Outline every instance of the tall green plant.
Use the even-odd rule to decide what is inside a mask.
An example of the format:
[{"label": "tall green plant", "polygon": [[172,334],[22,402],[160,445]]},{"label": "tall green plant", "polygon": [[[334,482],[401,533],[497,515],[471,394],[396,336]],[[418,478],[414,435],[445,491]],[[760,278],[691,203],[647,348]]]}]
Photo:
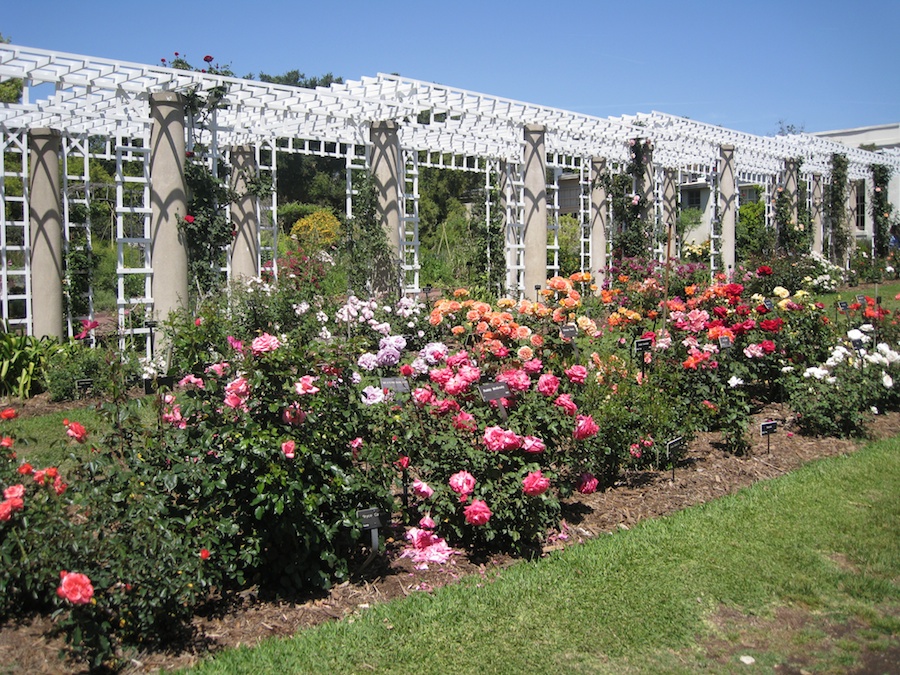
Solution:
[{"label": "tall green plant", "polygon": [[396,254],[392,251],[379,218],[377,195],[373,178],[369,171],[358,173],[354,181],[356,190],[353,200],[353,216],[348,219],[346,231],[345,249],[351,262],[349,278],[350,288],[357,294],[370,295],[376,292],[399,292],[399,264]]},{"label": "tall green plant", "polygon": [[890,227],[891,215],[893,207],[888,198],[888,186],[893,168],[885,165],[873,164],[871,168],[873,176],[873,184],[872,213],[873,217],[875,241],[875,252],[878,257],[883,258],[887,256],[889,247]]},{"label": "tall green plant", "polygon": [[832,260],[839,263],[843,261],[849,249],[850,235],[847,222],[846,205],[848,182],[848,160],[845,154],[833,153],[832,158],[831,182],[826,192],[826,213],[828,225],[829,248]]}]

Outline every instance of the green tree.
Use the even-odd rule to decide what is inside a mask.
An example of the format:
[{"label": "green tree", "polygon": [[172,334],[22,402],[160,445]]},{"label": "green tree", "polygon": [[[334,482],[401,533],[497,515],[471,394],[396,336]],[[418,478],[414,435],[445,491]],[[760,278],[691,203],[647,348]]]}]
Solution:
[{"label": "green tree", "polygon": [[[18,78],[12,78],[0,81],[0,103],[20,103],[23,90],[23,81]],[[0,34],[0,43],[10,43],[11,39]]]}]

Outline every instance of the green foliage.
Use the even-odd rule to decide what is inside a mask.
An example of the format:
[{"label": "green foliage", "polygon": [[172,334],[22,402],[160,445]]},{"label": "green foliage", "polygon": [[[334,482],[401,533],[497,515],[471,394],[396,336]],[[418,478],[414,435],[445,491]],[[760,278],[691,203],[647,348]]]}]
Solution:
[{"label": "green foliage", "polygon": [[[399,262],[391,249],[378,215],[377,198],[373,177],[367,171],[358,173],[354,185],[356,191],[353,202],[353,216],[348,221],[346,227],[346,253],[348,260],[357,261],[349,267],[349,287],[361,295],[371,295],[377,292],[397,293],[399,289]],[[366,261],[366,264],[358,264],[358,261]]]},{"label": "green foliage", "polygon": [[648,205],[646,196],[639,193],[646,169],[646,165],[650,161],[652,146],[649,140],[634,139],[630,144],[631,158],[623,173],[606,175],[601,178],[607,189],[612,206],[613,229],[612,242],[614,257],[618,259],[630,257],[646,257],[653,246],[654,224],[647,217]]},{"label": "green foliage", "polygon": [[872,211],[875,239],[875,252],[878,258],[885,258],[889,252],[891,217],[893,206],[888,199],[888,189],[893,168],[885,165],[876,164],[871,166],[873,178],[873,188]]},{"label": "green foliage", "polygon": [[775,232],[766,227],[765,218],[765,202],[759,198],[762,188],[754,185],[756,192],[756,199],[741,204],[736,225],[736,253],[739,260],[758,258],[765,259],[773,257],[775,248]]},{"label": "green foliage", "polygon": [[41,338],[10,332],[8,323],[4,322],[0,334],[0,393],[6,396],[15,396],[26,398],[39,391],[43,385],[47,370],[48,360],[57,347],[56,341],[48,337]]},{"label": "green foliage", "polygon": [[848,183],[848,160],[845,154],[833,153],[832,158],[831,183],[826,186],[825,199],[826,232],[831,259],[836,262],[842,261],[848,250],[851,242],[851,235],[847,221],[846,206]]}]

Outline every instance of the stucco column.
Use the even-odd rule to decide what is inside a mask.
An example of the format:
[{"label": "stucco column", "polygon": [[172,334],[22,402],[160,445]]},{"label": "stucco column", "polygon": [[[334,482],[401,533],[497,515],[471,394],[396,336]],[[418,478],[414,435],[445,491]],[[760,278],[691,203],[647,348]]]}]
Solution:
[{"label": "stucco column", "polygon": [[607,231],[609,215],[608,196],[607,188],[601,179],[606,176],[607,164],[606,159],[594,157],[591,161],[591,197],[590,201],[591,225],[590,243],[591,263],[590,272],[597,275],[598,279],[597,283],[598,293],[604,279],[607,262]]},{"label": "stucco column", "polygon": [[[399,129],[398,123],[393,121],[372,122],[370,129],[371,153],[371,170],[378,198],[378,212],[395,261],[399,261],[401,257],[400,242],[401,213],[400,194],[401,187]],[[391,270],[379,270],[376,274],[376,291],[385,292],[398,290],[399,278],[392,278]]]},{"label": "stucco column", "polygon": [[663,224],[665,228],[666,239],[665,248],[667,263],[669,257],[676,252],[674,248],[676,244],[677,231],[676,231],[678,199],[677,184],[678,173],[676,169],[666,168],[663,175]]},{"label": "stucco column", "polygon": [[536,286],[543,286],[547,278],[547,205],[546,178],[545,127],[541,125],[526,125],[524,129],[524,154],[523,161],[524,199],[524,271],[523,278],[526,296],[530,296]]},{"label": "stucco column", "polygon": [[734,146],[730,144],[722,144],[720,148],[719,177],[720,248],[722,259],[723,269],[730,280],[735,268],[735,240],[736,207],[737,197],[734,163]]},{"label": "stucco column", "polygon": [[37,337],[47,336],[61,340],[65,339],[63,289],[63,225],[60,188],[59,155],[61,138],[59,130],[45,128],[34,128],[28,134],[30,170],[29,181],[31,304],[32,334]]},{"label": "stucco column", "polygon": [[848,184],[847,199],[845,209],[847,226],[848,240],[844,260],[844,264],[845,268],[849,268],[849,262],[851,257],[857,246],[857,238],[858,230],[856,225],[857,205],[857,182],[851,179]]},{"label": "stucco column", "polygon": [[790,208],[790,220],[789,227],[796,227],[798,223],[798,200],[799,196],[798,181],[798,164],[796,159],[790,158],[785,161],[785,193],[789,200]]},{"label": "stucco column", "polygon": [[812,247],[812,252],[815,253],[823,254],[823,202],[822,191],[823,183],[821,174],[813,174],[812,178],[811,201],[811,209]]},{"label": "stucco column", "polygon": [[233,230],[235,234],[231,250],[231,272],[232,278],[259,276],[259,222],[257,212],[257,197],[248,193],[248,180],[257,176],[258,170],[253,146],[246,145],[233,148],[231,152],[232,173],[231,178],[232,188],[238,196],[238,200],[231,204],[230,209]]},{"label": "stucco column", "polygon": [[152,285],[154,320],[164,320],[170,312],[188,306],[188,259],[186,243],[178,225],[178,217],[187,215],[187,199],[184,173],[185,151],[184,100],[182,95],[172,92],[157,92],[150,95],[150,107],[152,122],[150,145],[151,211],[151,262],[153,270]]},{"label": "stucco column", "polygon": [[[639,193],[643,200],[643,207],[641,215],[641,219],[646,223],[655,223],[655,167],[653,163],[652,145],[649,140],[642,141],[637,140],[644,143],[643,166],[643,170],[639,187]],[[650,251],[650,241],[646,242],[647,250]],[[655,232],[655,226],[650,230]]]}]

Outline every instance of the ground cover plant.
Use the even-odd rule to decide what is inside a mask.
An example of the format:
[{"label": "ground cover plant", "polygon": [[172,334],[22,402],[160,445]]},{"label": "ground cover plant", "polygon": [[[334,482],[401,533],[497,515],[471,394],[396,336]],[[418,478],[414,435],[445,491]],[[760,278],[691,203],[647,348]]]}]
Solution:
[{"label": "ground cover plant", "polygon": [[586,493],[611,485],[621,470],[671,466],[686,440],[700,430],[721,428],[731,452],[746,451],[749,413],[767,402],[789,400],[809,433],[861,434],[867,413],[896,407],[897,343],[895,316],[868,296],[836,309],[814,301],[807,291],[769,284],[770,268],[744,273],[755,294],[739,283],[702,284],[695,268],[662,272],[634,262],[596,289],[587,273],[549,279],[539,301],[479,298],[460,288],[426,304],[419,299],[364,300],[351,295],[332,298],[291,277],[246,282],[169,322],[167,339],[172,349],[171,372],[155,372],[154,419],[141,417],[128,393],[129,370],[121,359],[108,360],[110,393],[103,430],[68,418],[58,433],[83,460],[66,467],[23,464],[16,456],[16,440],[10,432],[0,473],[5,498],[0,516],[3,614],[54,610],[74,649],[96,664],[113,664],[128,646],[156,647],[180,636],[198,605],[253,584],[281,594],[299,593],[345,580],[368,541],[359,510],[376,508],[407,528],[412,556],[423,563],[445,560],[453,547],[532,555],[559,524],[560,502],[575,491]]}]

